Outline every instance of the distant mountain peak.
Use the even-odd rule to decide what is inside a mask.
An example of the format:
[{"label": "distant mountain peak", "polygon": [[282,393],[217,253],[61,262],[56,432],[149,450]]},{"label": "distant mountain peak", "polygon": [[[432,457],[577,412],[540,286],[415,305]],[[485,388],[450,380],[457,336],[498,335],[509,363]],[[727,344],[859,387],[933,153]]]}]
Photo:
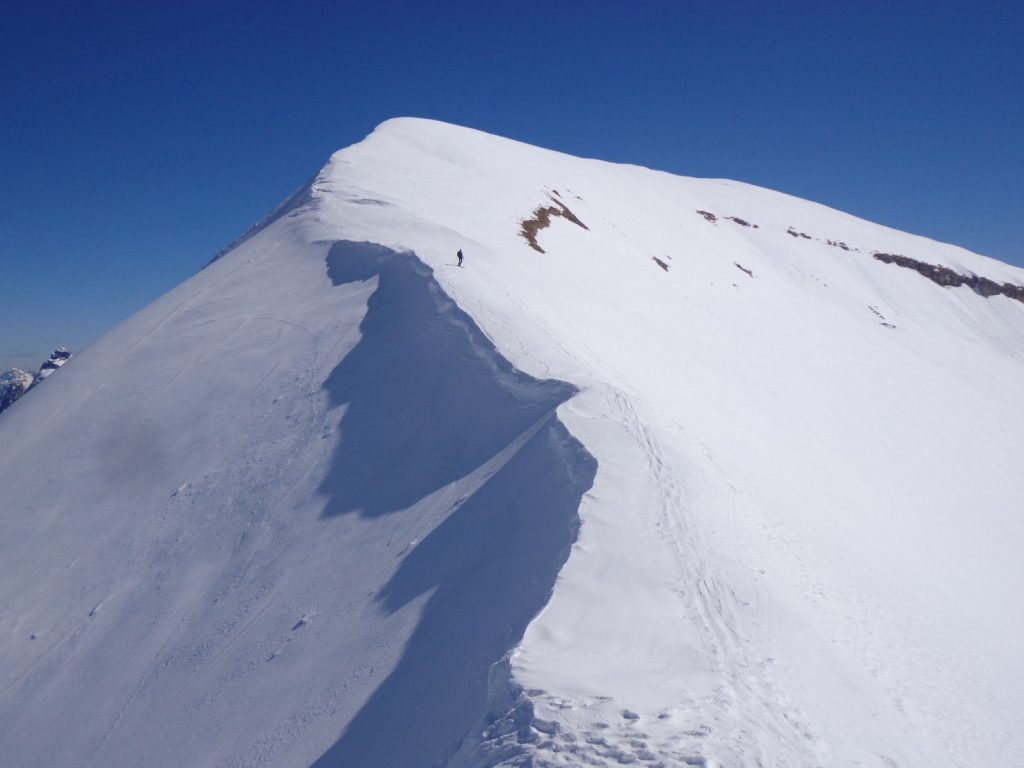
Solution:
[{"label": "distant mountain peak", "polygon": [[73,356],[68,348],[62,346],[57,348],[42,365],[39,370],[34,374],[15,368],[0,373],[0,413],[7,409],[37,384],[48,377],[67,362]]},{"label": "distant mountain peak", "polygon": [[45,379],[62,366],[73,356],[68,348],[62,346],[57,348],[43,364],[40,369],[38,375],[39,380]]},{"label": "distant mountain peak", "polygon": [[0,412],[4,411],[22,396],[31,386],[35,378],[32,374],[18,368],[14,368],[0,373]]}]

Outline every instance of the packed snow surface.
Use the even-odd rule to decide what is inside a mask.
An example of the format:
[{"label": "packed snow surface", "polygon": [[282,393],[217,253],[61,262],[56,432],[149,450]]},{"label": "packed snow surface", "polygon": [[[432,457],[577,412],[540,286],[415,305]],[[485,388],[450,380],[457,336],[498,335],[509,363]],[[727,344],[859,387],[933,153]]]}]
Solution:
[{"label": "packed snow surface", "polygon": [[5,767],[260,766],[392,768],[617,765],[963,767],[1024,765],[1024,557],[1024,304],[1024,270],[765,189],[571,157],[438,122],[399,118],[334,156],[317,177],[198,274],[111,332],[0,420],[0,747]]}]

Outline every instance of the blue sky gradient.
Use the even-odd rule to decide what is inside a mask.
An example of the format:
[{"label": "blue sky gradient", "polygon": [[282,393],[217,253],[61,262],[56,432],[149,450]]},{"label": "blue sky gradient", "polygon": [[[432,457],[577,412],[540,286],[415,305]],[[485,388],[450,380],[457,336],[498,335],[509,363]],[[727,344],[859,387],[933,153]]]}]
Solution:
[{"label": "blue sky gradient", "polygon": [[1013,2],[546,2],[200,3],[100,2],[8,4],[0,35],[0,366],[37,367],[56,344],[78,349],[185,278],[320,168],[332,151],[359,140],[386,118],[411,114],[453,122],[571,153],[645,165],[681,174],[739,179],[821,202],[879,222],[1024,265],[1024,4]]}]

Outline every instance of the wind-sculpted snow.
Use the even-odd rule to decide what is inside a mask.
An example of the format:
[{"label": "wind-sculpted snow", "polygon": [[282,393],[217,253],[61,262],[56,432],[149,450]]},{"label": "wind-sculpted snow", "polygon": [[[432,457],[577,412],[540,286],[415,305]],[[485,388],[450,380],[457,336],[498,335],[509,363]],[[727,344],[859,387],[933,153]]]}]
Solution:
[{"label": "wind-sculpted snow", "polygon": [[342,439],[323,489],[331,499],[325,514],[334,515],[357,510],[370,517],[406,508],[440,488],[472,472],[550,414],[575,391],[563,382],[536,380],[515,370],[495,349],[470,318],[446,297],[427,266],[410,254],[399,254],[376,244],[342,242],[333,247],[328,258],[329,275],[336,285],[371,279],[379,281],[359,330],[363,337],[325,382],[333,404],[346,406],[342,427]]},{"label": "wind-sculpted snow", "polygon": [[[1020,764],[1024,710],[1021,515],[1024,414],[1024,271],[794,198],[735,182],[687,178],[568,156],[428,120],[387,121],[362,143],[338,152],[314,179],[206,268],[94,344],[0,417],[0,763],[5,768],[229,768],[572,768],[629,764],[716,768],[969,768]],[[583,226],[543,207],[563,199]],[[914,271],[943,281],[975,289],[941,290]],[[899,270],[870,254],[901,254]]]},{"label": "wind-sculpted snow", "polygon": [[55,376],[0,426],[27,439],[1,441],[0,620],[0,749],[6,766],[246,765],[429,766],[451,754],[485,709],[488,670],[511,650],[546,601],[577,532],[579,500],[592,482],[596,464],[559,422],[554,410],[575,392],[569,384],[531,378],[515,370],[443,292],[417,257],[367,244],[340,243],[318,261],[295,259],[288,243],[272,258],[257,258],[269,240],[258,234],[80,357],[75,376]]},{"label": "wind-sculpted snow", "polygon": [[397,569],[375,598],[376,609],[392,613],[423,595],[430,595],[399,664],[348,726],[339,742],[316,763],[317,768],[433,766],[448,757],[484,710],[488,671],[520,640],[527,623],[545,603],[577,530],[579,500],[594,478],[595,462],[558,422],[553,410],[574,392],[561,382],[535,380],[515,370],[499,355],[470,318],[445,296],[422,261],[371,243],[342,242],[332,247],[328,260],[330,277],[337,285],[376,278],[378,283],[361,326],[362,338],[325,382],[334,404],[345,406],[340,442],[321,490],[329,499],[324,515],[355,513],[371,517],[404,513],[454,481],[480,473],[479,479],[446,509],[427,509],[442,521],[422,539],[404,544]]}]

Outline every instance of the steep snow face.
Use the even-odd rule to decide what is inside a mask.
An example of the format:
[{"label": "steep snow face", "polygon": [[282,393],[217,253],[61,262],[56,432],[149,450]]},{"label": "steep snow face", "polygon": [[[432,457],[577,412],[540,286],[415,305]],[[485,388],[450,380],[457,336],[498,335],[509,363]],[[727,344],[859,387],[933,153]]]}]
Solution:
[{"label": "steep snow face", "polygon": [[[76,361],[76,376],[55,376],[6,423],[20,445],[0,448],[0,486],[7,490],[0,557],[3,589],[1,748],[9,765],[267,765],[354,764],[371,767],[446,761],[486,706],[488,669],[520,640],[527,623],[544,606],[578,529],[578,506],[594,475],[594,462],[554,415],[575,390],[562,382],[536,380],[509,366],[471,320],[442,293],[428,268],[413,255],[366,243],[301,244],[285,239],[281,251],[218,263],[115,331]],[[422,694],[441,692],[427,707]]]},{"label": "steep snow face", "polygon": [[316,178],[199,274],[106,336],[0,422],[0,627],[0,749],[14,765],[534,766],[644,764],[730,766],[963,766],[1016,764],[1024,754],[1021,640],[1024,423],[1024,271],[962,250],[882,227],[805,201],[735,182],[695,179],[571,157],[431,121],[398,119],[337,154]]}]

